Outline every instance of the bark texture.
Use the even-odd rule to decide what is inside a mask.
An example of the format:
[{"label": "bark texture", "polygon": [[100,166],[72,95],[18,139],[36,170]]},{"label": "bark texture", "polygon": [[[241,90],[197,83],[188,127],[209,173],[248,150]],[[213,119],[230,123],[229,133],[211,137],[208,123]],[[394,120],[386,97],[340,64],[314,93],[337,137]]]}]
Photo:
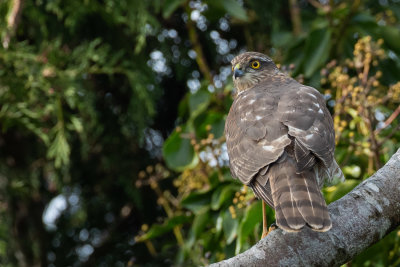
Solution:
[{"label": "bark texture", "polygon": [[391,158],[386,165],[342,198],[332,203],[328,206],[333,225],[331,230],[323,233],[313,231],[307,228],[297,233],[290,233],[277,229],[248,250],[230,259],[210,265],[214,267],[219,266],[339,266],[347,262],[368,247],[377,242],[400,225],[400,148]]}]

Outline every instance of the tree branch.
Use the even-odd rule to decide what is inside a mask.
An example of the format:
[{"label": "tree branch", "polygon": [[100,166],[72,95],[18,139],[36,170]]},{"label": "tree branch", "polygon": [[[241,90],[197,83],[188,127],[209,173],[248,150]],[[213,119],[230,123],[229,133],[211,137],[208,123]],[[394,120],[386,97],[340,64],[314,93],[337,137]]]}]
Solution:
[{"label": "tree branch", "polygon": [[292,22],[293,29],[293,33],[296,37],[297,36],[301,33],[301,20],[299,4],[298,4],[297,0],[289,0],[290,5],[289,6],[290,13]]},{"label": "tree branch", "polygon": [[5,36],[4,36],[2,41],[3,47],[7,49],[10,43],[11,39],[11,38],[15,32],[22,10],[24,1],[22,0],[13,0],[12,3],[12,7],[8,16],[7,21],[7,30]]},{"label": "tree branch", "polygon": [[188,31],[189,39],[192,44],[193,48],[193,49],[196,53],[196,61],[199,67],[200,71],[208,81],[210,84],[214,85],[214,83],[210,69],[206,61],[203,51],[202,45],[199,39],[196,29],[196,27],[190,17],[191,13],[191,8],[190,8],[188,3],[186,3],[185,8],[186,8],[186,12],[188,16],[188,20],[186,24]]},{"label": "tree branch", "polygon": [[400,148],[392,157],[386,165],[342,198],[332,203],[328,206],[333,225],[330,231],[322,233],[313,231],[307,228],[297,233],[284,232],[280,229],[275,230],[247,251],[232,258],[210,266],[321,266],[339,266],[347,262],[368,247],[377,242],[400,225]]}]

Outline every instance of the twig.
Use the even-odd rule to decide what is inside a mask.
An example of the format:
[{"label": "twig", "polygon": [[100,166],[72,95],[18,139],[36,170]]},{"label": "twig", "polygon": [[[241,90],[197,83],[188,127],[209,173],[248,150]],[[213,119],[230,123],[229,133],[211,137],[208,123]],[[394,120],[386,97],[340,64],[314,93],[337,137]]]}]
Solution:
[{"label": "twig", "polygon": [[375,133],[373,128],[372,108],[368,105],[367,96],[371,88],[374,79],[368,79],[369,72],[370,70],[371,58],[367,59],[364,62],[362,70],[360,69],[356,69],[360,77],[361,74],[361,85],[363,89],[362,93],[359,95],[363,98],[361,100],[360,113],[365,118],[365,123],[368,128],[370,135],[372,154],[369,155],[368,173],[373,173],[373,164],[378,170],[381,166],[379,148]]},{"label": "twig", "polygon": [[379,134],[379,132],[391,124],[396,117],[400,114],[400,104],[396,109],[389,117],[384,123],[384,126],[383,127],[376,130],[375,129],[375,134]]},{"label": "twig", "polygon": [[190,42],[192,43],[193,49],[196,53],[196,61],[199,67],[200,71],[210,84],[214,84],[210,69],[207,63],[204,55],[202,46],[199,40],[196,28],[193,22],[190,18],[191,9],[188,4],[187,2],[185,5],[187,16],[188,14],[188,20],[186,25],[188,30],[189,38]]},{"label": "twig", "polygon": [[347,166],[347,164],[350,159],[352,155],[352,152],[354,152],[355,145],[354,140],[353,142],[350,138],[349,142],[350,140],[350,145],[347,151],[345,158],[341,161],[340,166],[340,168],[344,168],[342,167]]},{"label": "twig", "polygon": [[2,42],[4,48],[7,49],[10,43],[11,39],[11,38],[15,32],[15,30],[17,27],[22,9],[23,7],[23,0],[13,0],[12,3],[12,8],[8,17],[7,22],[7,30]]},{"label": "twig", "polygon": [[290,3],[289,7],[291,18],[292,23],[293,27],[293,33],[296,37],[297,36],[301,33],[301,22],[300,9],[297,0],[290,0],[289,3]]},{"label": "twig", "polygon": [[[349,23],[351,18],[355,13],[360,5],[360,0],[355,0],[352,5],[350,11],[346,17],[342,20],[342,23],[339,29],[336,40],[332,43],[332,47],[337,47],[339,44],[341,40],[345,35],[344,33],[348,27],[348,23]],[[330,0],[331,11],[332,10],[333,10],[334,5],[334,1],[332,0]],[[334,53],[341,52],[336,49],[333,49],[330,51]]]},{"label": "twig", "polygon": [[318,1],[316,0],[308,0],[309,3],[313,6],[318,9],[323,9],[326,7]]},{"label": "twig", "polygon": [[[161,203],[160,203],[164,209],[168,217],[168,218],[172,218],[174,215],[174,213],[168,201],[165,197],[158,184],[156,181],[154,181],[150,183],[151,187],[157,194],[159,198]],[[182,246],[184,245],[183,234],[182,236],[181,228],[178,226],[174,226],[173,231],[179,245]]]},{"label": "twig", "polygon": [[395,134],[400,128],[400,124],[398,124],[385,138],[378,143],[379,148],[380,147]]},{"label": "twig", "polygon": [[244,29],[243,30],[245,39],[247,46],[248,51],[253,51],[255,50],[254,41],[250,32],[248,28],[249,27],[244,27]]},{"label": "twig", "polygon": [[375,162],[376,170],[380,168],[381,166],[379,150],[378,141],[377,143],[376,137],[372,126],[372,122],[371,111],[370,113],[368,109],[366,109],[367,113],[366,111],[367,124],[370,132],[371,146],[373,153],[373,158]]}]

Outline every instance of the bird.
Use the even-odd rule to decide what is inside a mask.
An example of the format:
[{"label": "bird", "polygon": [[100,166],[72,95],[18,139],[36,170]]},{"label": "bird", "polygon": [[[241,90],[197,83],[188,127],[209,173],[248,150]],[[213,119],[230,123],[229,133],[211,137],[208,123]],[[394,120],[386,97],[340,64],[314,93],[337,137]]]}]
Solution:
[{"label": "bird", "polygon": [[230,168],[232,176],[251,188],[258,199],[263,200],[263,230],[262,239],[269,233],[266,220],[265,204],[275,210],[276,226],[288,232],[297,232],[307,227],[315,231],[324,232],[332,228],[332,222],[321,189],[325,181],[331,181],[335,177],[343,180],[344,176],[334,157],[335,145],[335,134],[333,121],[322,94],[314,88],[300,83],[283,72],[278,68],[271,58],[264,54],[256,52],[245,52],[235,57],[231,62],[233,75],[232,76],[236,94],[225,121],[225,135]]}]

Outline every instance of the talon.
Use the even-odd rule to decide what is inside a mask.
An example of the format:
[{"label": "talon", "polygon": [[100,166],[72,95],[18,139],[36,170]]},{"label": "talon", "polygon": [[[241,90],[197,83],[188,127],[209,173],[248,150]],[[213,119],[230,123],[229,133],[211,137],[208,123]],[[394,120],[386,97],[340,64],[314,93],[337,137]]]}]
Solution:
[{"label": "talon", "polygon": [[266,230],[263,231],[261,238],[262,239],[268,235],[270,233],[275,230],[279,228],[276,224],[277,223],[272,223],[266,232]]},{"label": "talon", "polygon": [[266,232],[263,231],[261,238],[262,239],[266,237],[269,233],[269,231],[264,231]]},{"label": "talon", "polygon": [[268,233],[279,228],[275,222],[271,224],[268,230]]}]

